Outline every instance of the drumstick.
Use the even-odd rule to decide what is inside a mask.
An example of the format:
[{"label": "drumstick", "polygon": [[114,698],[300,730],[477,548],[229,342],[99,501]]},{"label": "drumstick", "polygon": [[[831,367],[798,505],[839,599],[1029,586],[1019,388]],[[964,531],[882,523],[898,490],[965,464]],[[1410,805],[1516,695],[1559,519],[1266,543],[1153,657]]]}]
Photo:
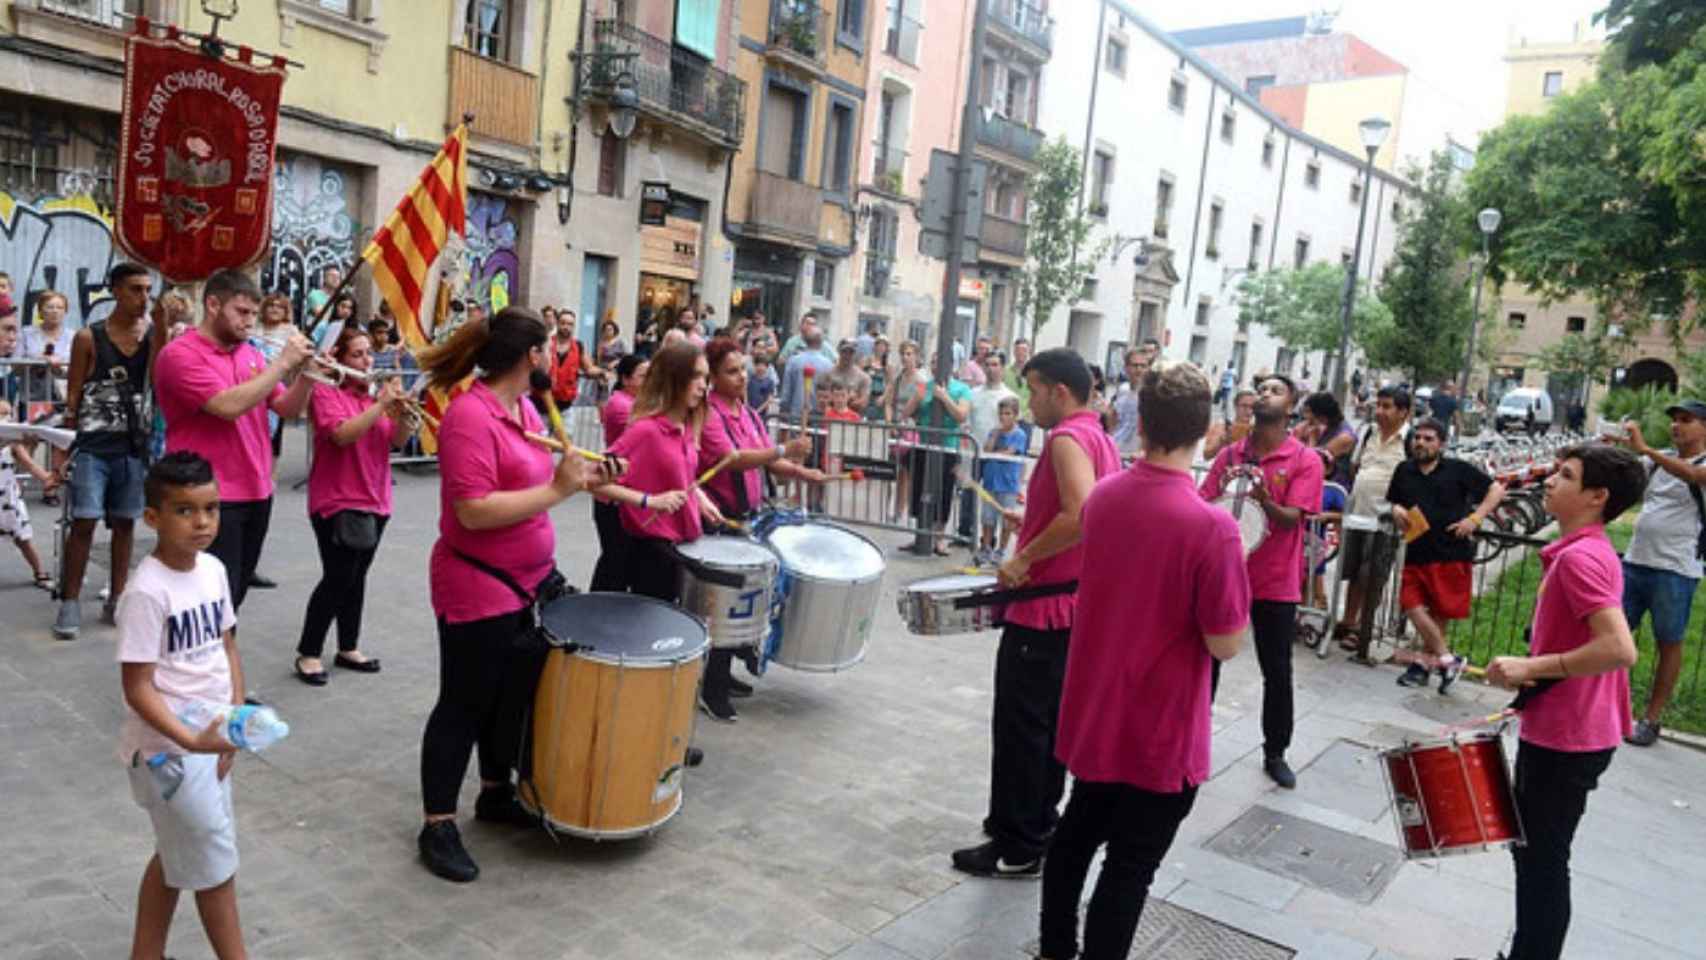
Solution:
[{"label": "drumstick", "polygon": [[573,444],[569,437],[562,417],[553,395],[548,390],[541,393],[540,396],[544,403],[551,426],[557,440],[562,444],[565,451],[573,449]]},{"label": "drumstick", "polygon": [[[525,435],[527,440],[543,448],[556,452],[566,452],[562,441],[555,438],[539,434],[527,433]],[[567,451],[593,462],[607,462],[607,457],[603,455],[582,449],[570,447]]]},{"label": "drumstick", "polygon": [[957,478],[971,489],[978,497],[1000,512],[1008,509],[1003,505],[979,483],[971,478],[964,470],[956,471]]},{"label": "drumstick", "polygon": [[[720,458],[718,462],[701,474],[689,490],[690,497],[693,490],[704,485],[728,464],[732,463],[737,455],[736,451],[731,451]],[[656,519],[659,514],[653,511],[641,524],[642,529],[646,528]]]}]

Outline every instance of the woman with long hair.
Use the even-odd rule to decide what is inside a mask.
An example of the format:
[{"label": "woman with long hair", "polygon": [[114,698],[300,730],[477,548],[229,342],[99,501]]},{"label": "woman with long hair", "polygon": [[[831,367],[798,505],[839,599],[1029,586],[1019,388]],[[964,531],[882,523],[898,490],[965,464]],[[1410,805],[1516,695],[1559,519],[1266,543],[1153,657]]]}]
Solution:
[{"label": "woman with long hair", "polygon": [[[335,621],[339,648],[333,662],[341,668],[364,673],[379,673],[380,661],[363,653],[359,647],[366,578],[391,513],[393,492],[388,453],[402,446],[413,431],[403,426],[412,420],[405,415],[404,394],[395,379],[385,380],[375,398],[364,380],[349,376],[341,385],[315,384],[309,397],[309,415],[314,428],[314,451],[308,479],[308,513],[322,565],[322,578],[309,597],[293,670],[299,679],[312,686],[324,686],[329,678],[321,658],[328,630]],[[344,328],[330,355],[337,363],[364,373],[373,368],[371,338],[357,326]]]},{"label": "woman with long hair", "polygon": [[[761,415],[747,405],[747,364],[734,338],[720,335],[707,343],[706,356],[711,375],[706,417],[699,447],[698,469],[705,472],[721,462],[723,466],[705,487],[725,519],[750,520],[763,503],[763,471],[781,479],[793,479],[822,484],[825,474],[798,462],[811,451],[811,438],[801,435],[779,445],[773,442]],[[751,696],[752,686],[731,677],[731,662],[737,650],[720,646],[710,651],[701,696],[701,708],[715,719],[731,723],[737,716],[730,697]],[[739,652],[751,670],[757,667],[756,652],[746,647]]]},{"label": "woman with long hair", "polygon": [[553,466],[551,454],[526,438],[544,427],[527,399],[533,371],[545,369],[549,331],[537,313],[511,305],[488,319],[468,319],[444,342],[422,352],[419,363],[432,386],[447,390],[476,371],[480,379],[450,402],[439,429],[440,535],[430,555],[430,589],[441,658],[439,695],[423,734],[421,769],[425,822],[417,843],[425,866],[440,877],[462,883],[477,878],[478,868],[463,846],[455,821],[458,795],[472,749],[478,743],[481,786],[475,817],[500,823],[535,824],[516,800],[512,779],[523,715],[535,689],[542,658],[515,645],[530,616],[531,600],[555,575],[555,535],[549,508],[605,479],[578,456],[565,455]]},{"label": "woman with long hair", "polygon": [[594,489],[599,497],[618,502],[621,525],[628,539],[620,587],[629,592],[673,602],[679,599],[679,575],[671,546],[700,538],[705,520],[720,525],[724,519],[707,494],[696,483],[699,443],[705,417],[705,399],[709,369],[702,349],[684,340],[661,347],[653,357],[623,433],[607,452],[619,456],[628,466],[620,483],[607,483]]},{"label": "woman with long hair", "polygon": [[887,391],[887,386],[893,374],[890,365],[890,345],[886,336],[878,335],[873,342],[872,354],[863,363],[871,381],[869,394],[870,400],[862,415],[869,420],[882,420],[885,416],[883,399]]},{"label": "woman with long hair", "polygon": [[1350,458],[1356,442],[1355,432],[1346,421],[1338,400],[1329,392],[1317,392],[1306,397],[1303,402],[1305,420],[1294,430],[1294,435],[1307,445],[1324,452],[1329,465],[1326,480],[1348,488],[1350,484]]},{"label": "woman with long hair", "polygon": [[[900,363],[887,385],[882,398],[883,419],[891,423],[909,423],[927,392],[928,376],[919,368],[920,350],[917,343],[908,340],[900,344]],[[916,431],[899,431],[892,446],[897,458],[897,477],[894,506],[891,522],[898,523],[904,520],[910,500],[911,472],[910,465],[912,448],[917,439]]]},{"label": "woman with long hair", "polygon": [[[627,555],[627,536],[622,527],[618,502],[601,498],[594,498],[593,516],[600,546],[600,556],[596,562],[589,590],[596,592],[610,592],[623,590],[625,573],[623,565]],[[618,385],[600,411],[605,446],[607,450],[616,444],[626,429],[638,391],[646,376],[649,362],[633,353],[618,359],[613,367]]]}]

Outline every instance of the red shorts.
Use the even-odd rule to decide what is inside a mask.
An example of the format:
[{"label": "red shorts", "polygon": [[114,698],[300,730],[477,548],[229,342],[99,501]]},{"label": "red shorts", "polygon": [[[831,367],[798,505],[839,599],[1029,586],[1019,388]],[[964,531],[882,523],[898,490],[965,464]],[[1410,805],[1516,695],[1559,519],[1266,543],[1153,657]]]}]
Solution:
[{"label": "red shorts", "polygon": [[1406,611],[1424,606],[1437,620],[1461,620],[1469,617],[1472,597],[1472,563],[1465,561],[1406,565],[1402,572],[1400,607]]}]

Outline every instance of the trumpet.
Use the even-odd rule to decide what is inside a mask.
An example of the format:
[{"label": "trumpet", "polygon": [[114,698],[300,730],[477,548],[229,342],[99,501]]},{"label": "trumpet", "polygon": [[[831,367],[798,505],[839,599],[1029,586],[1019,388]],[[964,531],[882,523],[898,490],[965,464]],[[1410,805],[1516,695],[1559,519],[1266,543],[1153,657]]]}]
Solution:
[{"label": "trumpet", "polygon": [[356,369],[339,363],[323,355],[315,354],[307,363],[300,374],[311,380],[333,386],[342,386],[346,380],[351,379],[361,382],[372,382],[371,372]]}]

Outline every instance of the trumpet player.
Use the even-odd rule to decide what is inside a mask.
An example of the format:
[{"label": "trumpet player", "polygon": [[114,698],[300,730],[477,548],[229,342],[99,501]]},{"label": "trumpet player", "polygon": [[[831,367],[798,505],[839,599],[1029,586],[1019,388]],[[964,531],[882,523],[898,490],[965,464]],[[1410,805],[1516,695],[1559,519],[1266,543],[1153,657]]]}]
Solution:
[{"label": "trumpet player", "polygon": [[262,294],[252,279],[233,269],[217,272],[205,283],[203,316],[197,327],[163,347],[157,358],[154,379],[157,398],[166,423],[167,451],[190,450],[212,463],[221,496],[219,529],[208,551],[225,565],[234,610],[240,607],[256,570],[270,521],[273,490],[273,452],[266,413],[271,411],[288,420],[302,415],[313,382],[298,376],[288,388],[284,383],[309,361],[314,348],[302,334],[291,334],[270,363],[249,341],[259,313]]},{"label": "trumpet player", "polygon": [[310,686],[324,686],[329,678],[322,656],[327,631],[336,623],[338,650],[332,662],[338,667],[359,673],[378,673],[381,661],[362,652],[359,641],[367,575],[393,507],[389,451],[402,446],[418,425],[398,380],[394,377],[371,383],[372,341],[368,334],[354,326],[345,328],[333,346],[329,362],[318,356],[315,361],[338,372],[337,383],[321,382],[312,388],[308,407],[315,448],[307,484],[309,516],[322,566],[322,578],[309,597],[294,665],[295,676]]}]

